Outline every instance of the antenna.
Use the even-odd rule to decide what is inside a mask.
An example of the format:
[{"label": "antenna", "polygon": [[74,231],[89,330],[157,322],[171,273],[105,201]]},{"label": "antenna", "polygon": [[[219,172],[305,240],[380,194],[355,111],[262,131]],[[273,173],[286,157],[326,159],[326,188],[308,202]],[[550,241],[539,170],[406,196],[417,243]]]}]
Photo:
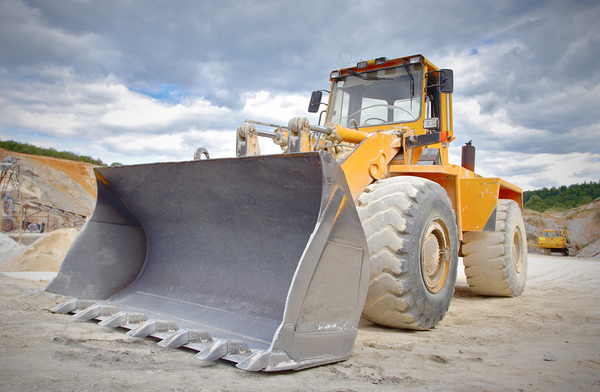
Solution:
[{"label": "antenna", "polygon": [[349,66],[351,61],[352,61],[352,55],[351,51],[347,49],[343,49],[340,54],[340,59],[344,65]]}]

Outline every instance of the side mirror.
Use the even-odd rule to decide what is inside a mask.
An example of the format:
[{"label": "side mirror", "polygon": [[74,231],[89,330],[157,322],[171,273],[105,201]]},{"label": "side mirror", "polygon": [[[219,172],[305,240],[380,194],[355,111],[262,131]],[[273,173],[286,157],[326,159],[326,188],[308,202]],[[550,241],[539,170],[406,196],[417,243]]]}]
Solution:
[{"label": "side mirror", "polygon": [[322,95],[322,91],[313,91],[310,100],[308,110],[309,113],[316,113],[319,111],[319,107],[321,103]]},{"label": "side mirror", "polygon": [[440,77],[440,89],[441,93],[452,93],[453,91],[453,70],[449,69],[442,69],[439,71]]}]

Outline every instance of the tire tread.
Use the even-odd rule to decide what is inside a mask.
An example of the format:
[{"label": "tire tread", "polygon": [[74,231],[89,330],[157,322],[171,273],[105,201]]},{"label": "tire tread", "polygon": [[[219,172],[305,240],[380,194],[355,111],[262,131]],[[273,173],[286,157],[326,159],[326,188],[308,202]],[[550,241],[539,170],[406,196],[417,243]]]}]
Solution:
[{"label": "tire tread", "polygon": [[496,225],[496,232],[468,232],[464,234],[462,247],[463,259],[467,281],[472,292],[476,294],[490,296],[517,296],[522,293],[525,285],[527,255],[526,250],[526,242],[523,242],[524,250],[524,264],[522,273],[517,273],[513,266],[511,245],[514,225],[520,225],[523,236],[525,236],[524,225],[520,209],[515,201],[502,199],[497,202]]},{"label": "tire tread", "polygon": [[418,306],[413,288],[415,275],[409,271],[408,252],[414,251],[414,234],[408,233],[407,227],[413,219],[412,210],[428,195],[434,194],[449,201],[445,192],[438,184],[418,177],[403,176],[390,178],[373,184],[367,188],[357,201],[358,212],[366,234],[370,252],[370,271],[371,275],[366,303],[363,312],[365,318],[378,324],[392,327],[422,330],[432,328],[442,319],[449,305],[449,298],[441,316],[431,318]]}]

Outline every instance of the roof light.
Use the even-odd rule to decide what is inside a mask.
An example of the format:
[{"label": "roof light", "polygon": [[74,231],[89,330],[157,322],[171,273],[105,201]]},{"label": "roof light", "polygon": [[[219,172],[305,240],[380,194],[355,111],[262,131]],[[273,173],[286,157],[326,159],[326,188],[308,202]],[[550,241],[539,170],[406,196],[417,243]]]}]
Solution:
[{"label": "roof light", "polygon": [[374,62],[375,65],[381,65],[386,63],[387,62],[387,58],[385,57],[381,57],[374,60]]},{"label": "roof light", "polygon": [[421,61],[421,57],[419,56],[414,56],[416,57],[412,57],[409,59],[409,63],[411,64],[420,63]]},{"label": "roof light", "polygon": [[338,69],[338,71],[332,71],[330,74],[330,79],[336,79],[340,77],[341,77],[341,73]]},{"label": "roof light", "polygon": [[358,69],[362,69],[367,68],[368,64],[368,62],[366,61],[362,61],[357,63],[357,67]]}]

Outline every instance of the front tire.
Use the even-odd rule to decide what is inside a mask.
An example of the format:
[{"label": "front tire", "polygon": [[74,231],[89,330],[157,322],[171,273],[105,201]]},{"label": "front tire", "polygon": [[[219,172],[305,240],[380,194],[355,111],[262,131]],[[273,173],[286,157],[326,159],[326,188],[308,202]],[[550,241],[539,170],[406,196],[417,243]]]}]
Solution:
[{"label": "front tire", "polygon": [[525,287],[527,271],[527,247],[525,227],[521,211],[516,201],[502,199],[497,202],[496,223],[496,231],[490,232],[466,232],[463,237],[462,251],[466,277],[471,290],[475,294],[490,296],[517,296],[521,295]]},{"label": "front tire", "polygon": [[357,208],[367,239],[370,255],[370,283],[363,315],[367,319],[378,324],[391,327],[420,330],[430,329],[442,320],[449,306],[454,290],[458,257],[458,236],[454,213],[451,202],[443,188],[434,182],[416,177],[404,176],[381,180],[369,186],[357,200]]}]

